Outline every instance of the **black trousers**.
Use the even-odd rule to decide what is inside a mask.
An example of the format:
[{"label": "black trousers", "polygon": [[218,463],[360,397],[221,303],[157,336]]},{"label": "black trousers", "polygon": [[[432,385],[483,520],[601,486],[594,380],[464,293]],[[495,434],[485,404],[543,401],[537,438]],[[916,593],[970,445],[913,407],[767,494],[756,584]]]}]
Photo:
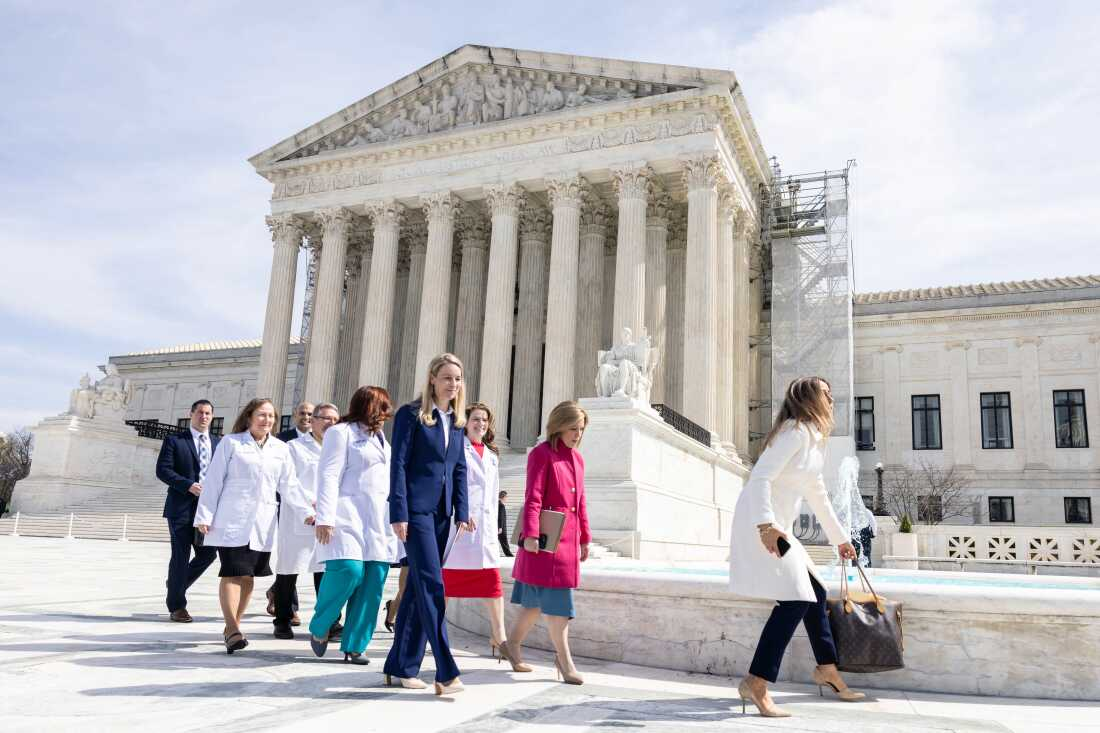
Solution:
[{"label": "black trousers", "polygon": [[750,667],[751,674],[773,683],[777,681],[783,656],[799,622],[804,625],[818,665],[836,664],[837,660],[836,650],[826,611],[826,592],[811,573],[810,578],[817,601],[812,603],[805,601],[778,601],[764,627]]},{"label": "black trousers", "polygon": [[169,612],[187,608],[186,590],[195,582],[217,557],[216,548],[203,546],[196,549],[193,559],[192,554],[195,529],[192,525],[192,520],[182,519],[168,519],[168,526],[170,534],[171,551],[166,584],[166,604]]},{"label": "black trousers", "polygon": [[502,553],[505,557],[512,557],[513,553],[510,549],[509,540],[505,532],[498,533],[498,538]]},{"label": "black trousers", "polygon": [[[286,575],[276,575],[271,589],[274,594],[275,618],[273,622],[276,627],[289,627],[294,614],[298,609],[297,582],[298,574],[290,574]],[[313,577],[315,592],[319,589],[324,572],[314,572]]]}]

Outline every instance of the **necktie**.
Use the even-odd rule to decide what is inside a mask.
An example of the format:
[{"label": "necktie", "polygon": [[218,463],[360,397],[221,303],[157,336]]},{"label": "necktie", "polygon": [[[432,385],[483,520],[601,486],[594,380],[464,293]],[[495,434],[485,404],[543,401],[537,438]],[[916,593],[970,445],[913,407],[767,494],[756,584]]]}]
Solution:
[{"label": "necktie", "polygon": [[201,483],[204,479],[208,463],[209,455],[207,444],[207,436],[204,434],[200,434],[199,439],[199,483]]}]

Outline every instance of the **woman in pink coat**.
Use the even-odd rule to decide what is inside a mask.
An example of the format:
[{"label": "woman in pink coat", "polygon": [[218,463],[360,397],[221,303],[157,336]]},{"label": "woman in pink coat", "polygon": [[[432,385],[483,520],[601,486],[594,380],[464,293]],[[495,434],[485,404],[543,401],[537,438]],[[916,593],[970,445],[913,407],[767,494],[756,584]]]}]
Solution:
[{"label": "woman in pink coat", "polygon": [[[587,560],[590,537],[584,490],[584,461],[577,449],[588,422],[588,415],[575,401],[559,403],[550,413],[546,427],[547,441],[534,448],[528,456],[525,502],[520,517],[522,543],[513,566],[514,583],[511,602],[523,607],[510,634],[509,649],[515,657],[513,665],[519,671],[527,671],[521,660],[522,642],[541,614],[546,614],[551,639],[556,651],[555,663],[560,676],[569,684],[584,684],[571,658],[568,642],[568,623],[574,616],[573,589],[579,586],[580,562]],[[539,515],[543,509],[564,512],[565,521],[559,545],[553,553],[539,549]]]}]

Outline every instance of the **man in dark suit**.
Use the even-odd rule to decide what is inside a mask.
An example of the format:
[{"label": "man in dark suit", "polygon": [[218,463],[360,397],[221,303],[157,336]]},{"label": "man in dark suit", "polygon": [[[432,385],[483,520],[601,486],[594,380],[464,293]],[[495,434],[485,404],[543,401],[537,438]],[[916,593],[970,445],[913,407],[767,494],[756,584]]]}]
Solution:
[{"label": "man in dark suit", "polygon": [[498,495],[498,539],[503,555],[507,557],[512,557],[513,555],[510,549],[509,540],[507,533],[507,522],[505,500],[508,492],[501,490]]},{"label": "man in dark suit", "polygon": [[307,402],[302,402],[296,406],[293,416],[294,424],[289,428],[276,434],[277,438],[288,443],[297,438],[310,434],[312,431],[312,425],[311,421],[314,409],[314,404]]},{"label": "man in dark suit", "polygon": [[163,515],[168,522],[171,544],[171,556],[166,584],[167,590],[166,602],[171,621],[186,623],[193,620],[186,609],[186,591],[216,558],[216,549],[212,547],[194,547],[195,557],[191,557],[195,534],[193,523],[206,469],[209,465],[219,439],[210,435],[209,428],[213,418],[213,406],[208,400],[198,400],[191,407],[189,428],[185,431],[165,438],[157,462],[156,477],[168,486]]}]

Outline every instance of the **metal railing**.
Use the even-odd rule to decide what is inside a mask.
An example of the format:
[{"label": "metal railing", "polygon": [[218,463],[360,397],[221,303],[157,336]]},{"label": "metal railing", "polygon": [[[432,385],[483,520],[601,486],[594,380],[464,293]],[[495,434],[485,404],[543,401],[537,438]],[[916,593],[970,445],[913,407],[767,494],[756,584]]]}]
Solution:
[{"label": "metal railing", "polygon": [[691,421],[665,404],[652,404],[653,408],[666,423],[678,431],[697,441],[705,446],[710,447],[711,443],[709,430]]},{"label": "metal railing", "polygon": [[[102,516],[91,518],[69,513],[67,517],[63,514],[43,515],[26,515],[18,511],[1,519],[12,520],[11,530],[6,534],[11,537],[28,536],[51,537],[60,535],[42,533],[41,522],[66,522],[66,529],[63,538],[72,540],[81,538],[107,540],[116,539],[123,542],[130,541],[129,512],[121,515],[121,532],[116,529],[118,523],[110,522],[104,524]],[[28,534],[22,536],[19,531],[21,523],[25,525],[29,523],[32,528]],[[89,529],[87,525],[91,521],[96,523],[94,529]],[[139,536],[143,534],[139,531]]]}]

